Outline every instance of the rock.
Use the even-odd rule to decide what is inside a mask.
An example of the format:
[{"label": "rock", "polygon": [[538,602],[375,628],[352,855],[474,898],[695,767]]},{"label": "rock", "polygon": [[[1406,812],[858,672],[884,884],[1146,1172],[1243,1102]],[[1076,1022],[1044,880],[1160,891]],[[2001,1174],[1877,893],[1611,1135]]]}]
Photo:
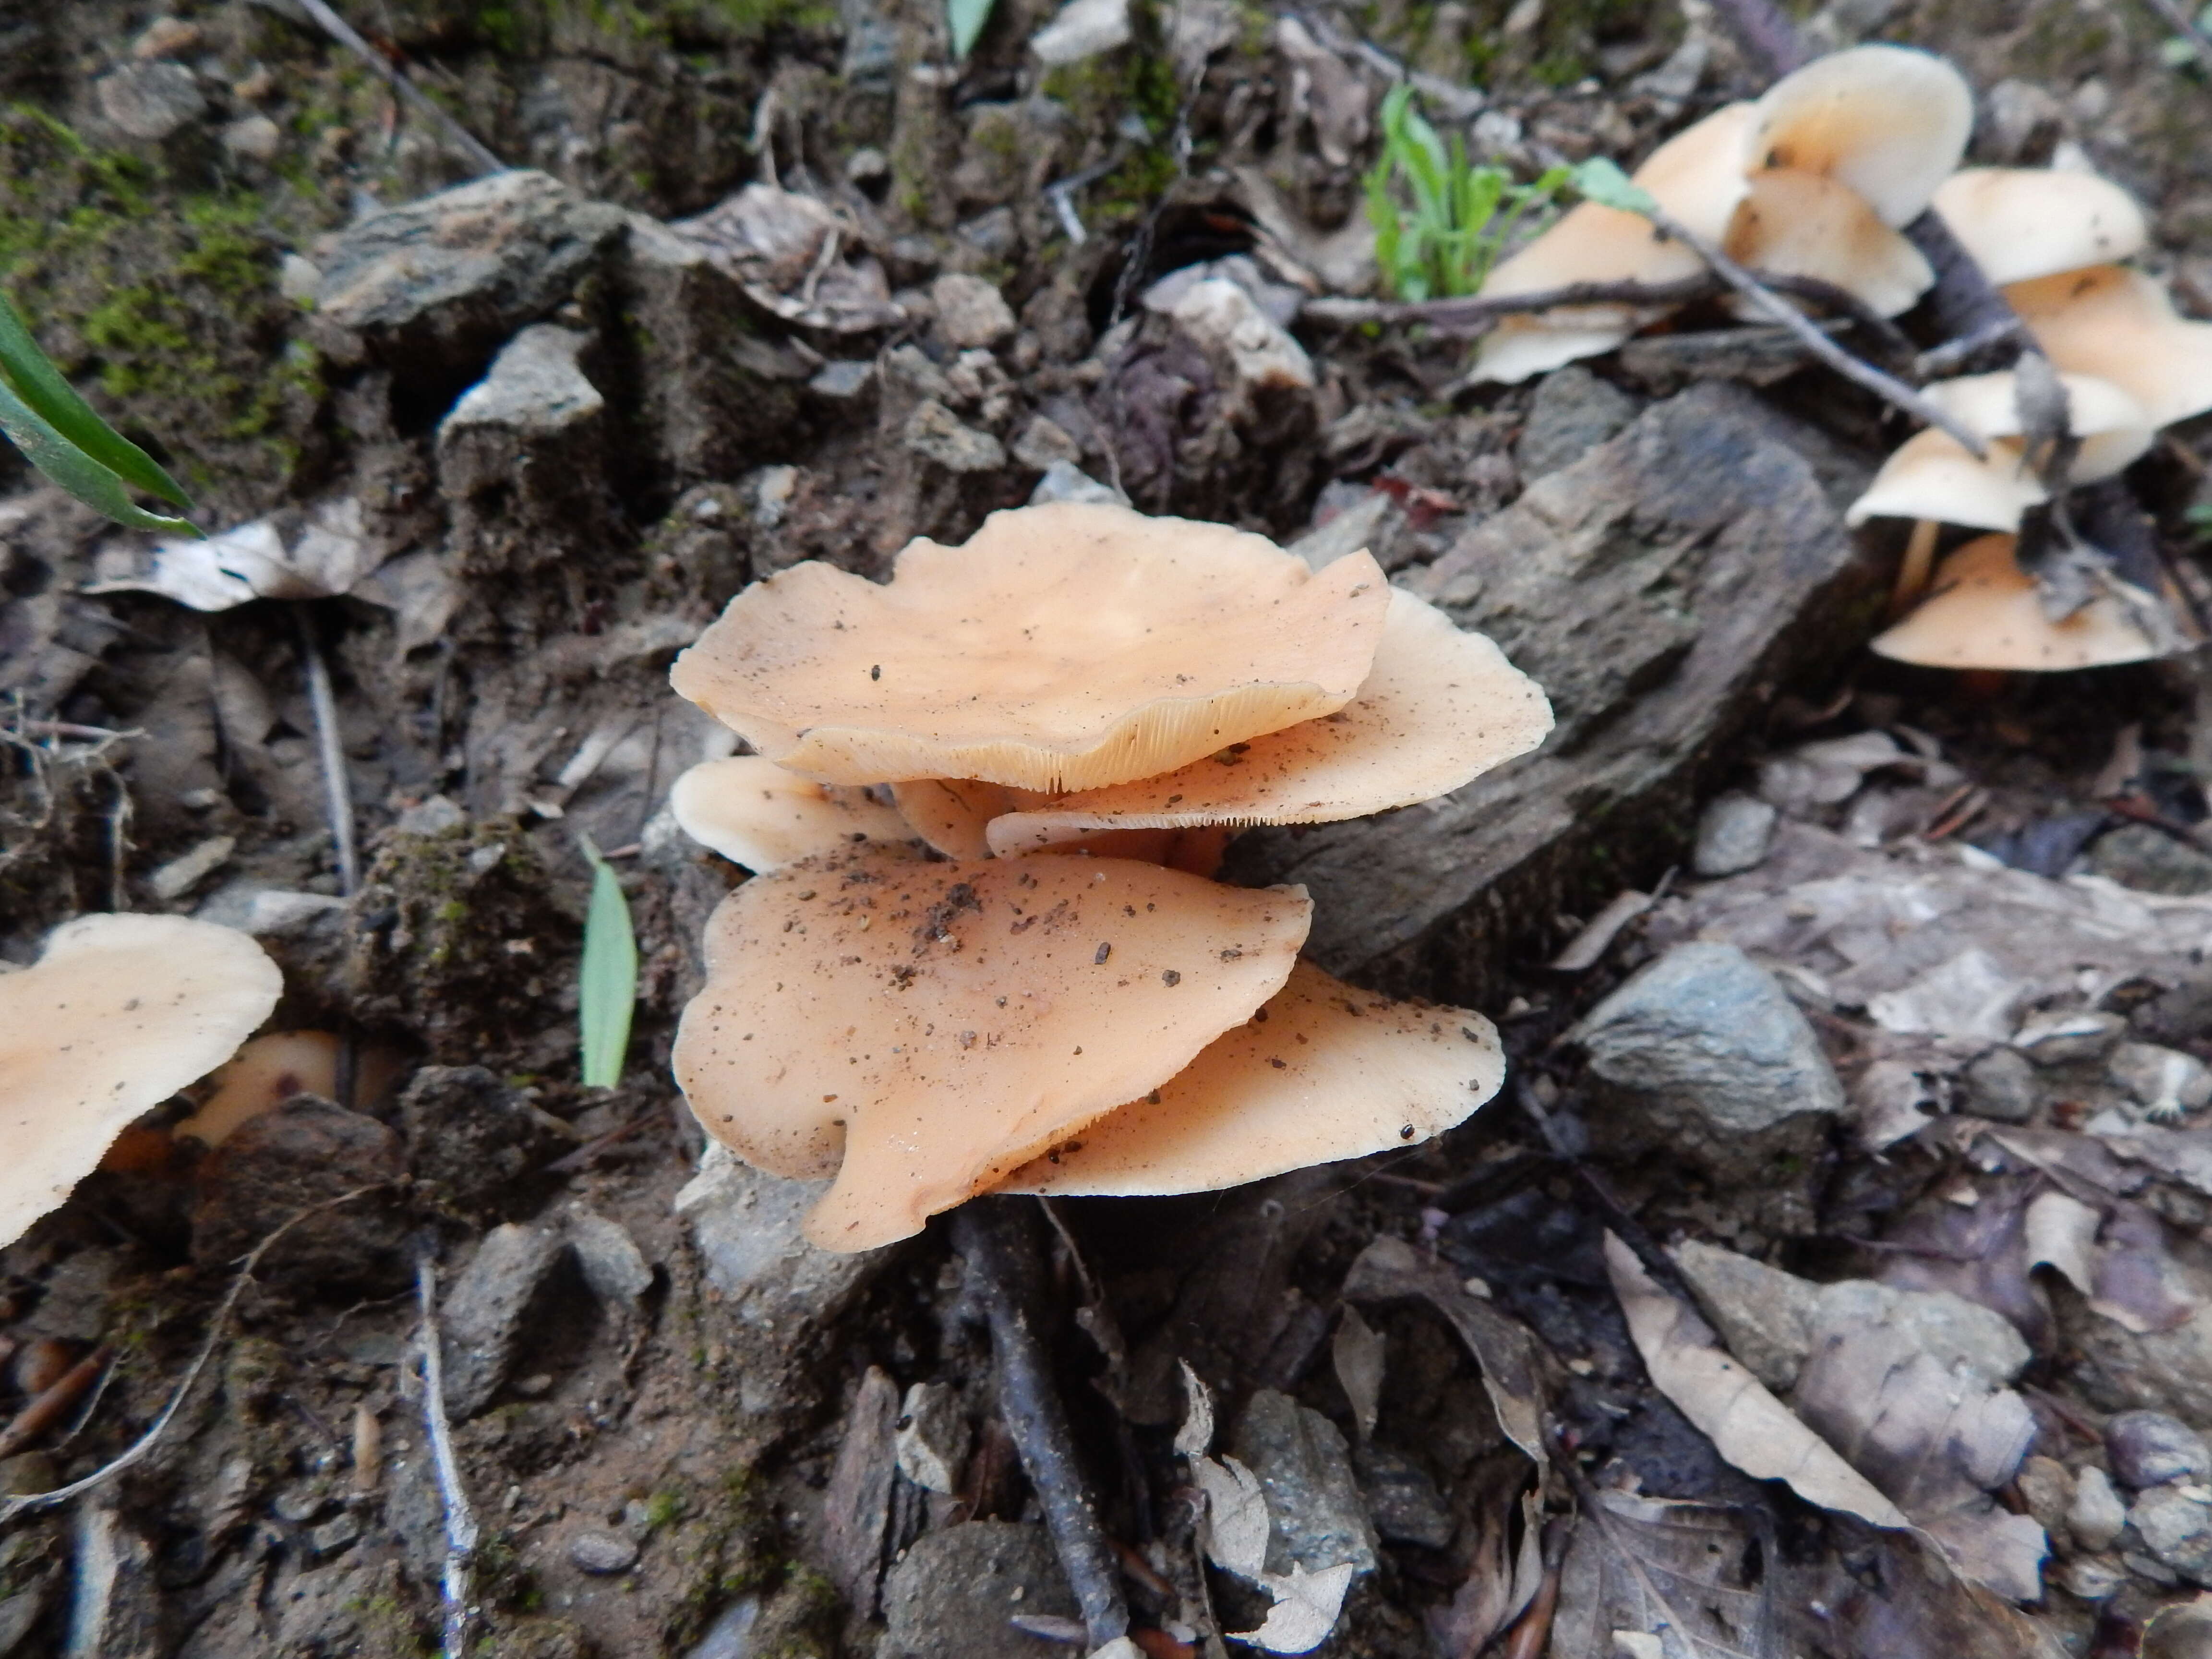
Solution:
[{"label": "rock", "polygon": [[201,842],[185,853],[157,867],[146,878],[147,889],[165,903],[174,903],[228,861],[237,845],[234,836],[216,836]]},{"label": "rock", "polygon": [[[362,1188],[387,1188],[404,1172],[398,1137],[383,1123],[313,1096],[301,1095],[240,1126],[198,1167],[191,1223],[193,1258],[205,1267],[231,1265],[301,1212]],[[404,1222],[386,1191],[376,1190],[294,1224],[263,1261],[262,1276],[347,1285],[381,1285],[404,1274]]]},{"label": "rock", "polygon": [[160,143],[205,116],[209,107],[190,69],[173,62],[155,61],[127,64],[94,82],[94,98],[101,117],[125,137],[146,143]]},{"label": "rock", "polygon": [[509,1223],[491,1229],[447,1293],[440,1312],[444,1360],[444,1390],[448,1409],[457,1421],[471,1418],[488,1406],[513,1369],[528,1314],[563,1255],[564,1241],[550,1230]]},{"label": "rock", "polygon": [[836,403],[848,403],[858,399],[872,383],[876,365],[870,360],[854,359],[829,361],[807,381],[809,392]]},{"label": "rock", "polygon": [[1267,402],[1284,394],[1310,392],[1316,385],[1314,366],[1302,346],[1266,313],[1244,287],[1225,278],[1212,278],[1195,283],[1176,300],[1169,314],[1215,362],[1229,368],[1228,381],[1235,392],[1230,418],[1242,422],[1255,417]]},{"label": "rock", "polygon": [[2114,1475],[2124,1486],[2141,1489],[2212,1474],[2212,1448],[2200,1434],[2172,1415],[2151,1410],[2130,1410],[2115,1414],[2106,1425],[2106,1449]]},{"label": "rock", "polygon": [[1012,337],[1018,326],[1017,319],[997,287],[981,276],[948,272],[936,278],[929,289],[939,334],[955,349],[988,349]]},{"label": "rock", "polygon": [[1449,1547],[1456,1525],[1431,1475],[1408,1457],[1388,1448],[1368,1445],[1354,1453],[1356,1470],[1376,1532],[1382,1540],[1441,1549]]},{"label": "rock", "polygon": [[1023,1633],[1007,1622],[1014,1613],[1066,1618],[1079,1615],[1043,1525],[972,1520],[923,1534],[891,1570],[883,1589],[883,1611],[887,1631],[882,1659],[1066,1659],[1068,1648]]},{"label": "rock", "polygon": [[2040,1088],[2035,1067],[2015,1049],[2007,1046],[1990,1049],[1971,1063],[1964,1073],[1966,1109],[1977,1115],[2001,1122],[2021,1124],[2030,1121],[2040,1103]]},{"label": "rock", "polygon": [[1030,38],[1030,51],[1048,68],[1069,64],[1119,48],[1132,39],[1129,0],[1070,0],[1045,27]]},{"label": "rock", "polygon": [[2093,1604],[2110,1598],[2127,1585],[2130,1575],[2122,1565],[2107,1558],[2083,1555],[2061,1564],[2054,1576],[2064,1589],[2079,1599]]},{"label": "rock", "polygon": [[1358,1490],[1344,1436],[1328,1418],[1273,1389],[1255,1391],[1233,1437],[1231,1450],[1259,1479],[1272,1520],[1267,1566],[1271,1572],[1287,1573],[1293,1563],[1313,1571],[1349,1561],[1361,1575],[1374,1571],[1377,1561],[1375,1531]]},{"label": "rock", "polygon": [[282,148],[282,134],[275,121],[265,116],[255,115],[231,123],[223,129],[221,138],[224,147],[234,157],[264,165],[275,161]]},{"label": "rock", "polygon": [[1571,1035],[1586,1050],[1591,1072],[1606,1085],[1593,1115],[1601,1147],[1621,1158],[1661,1145],[1726,1183],[1752,1182],[1778,1158],[1805,1155],[1824,1133],[1822,1120],[1842,1109],[1844,1092],[1803,1016],[1775,978],[1732,945],[1692,943],[1676,946],[1642,969],[1592,1010]]},{"label": "rock", "polygon": [[1700,815],[1692,860],[1693,872],[1705,878],[1716,878],[1753,869],[1765,860],[1771,844],[1778,812],[1769,802],[1732,792],[1715,798]]},{"label": "rock", "polygon": [[597,1528],[578,1532],[570,1538],[567,1551],[568,1560],[582,1572],[597,1576],[614,1576],[628,1571],[638,1561],[641,1553],[638,1543],[626,1536]]},{"label": "rock", "polygon": [[1376,489],[1288,545],[1286,550],[1300,557],[1316,571],[1340,557],[1364,550],[1376,553],[1379,561],[1388,545],[1406,526],[1405,514],[1388,493]]},{"label": "rock", "polygon": [[653,1272],[627,1228],[578,1204],[564,1216],[564,1231],[588,1289],[603,1303],[631,1309],[653,1282]]},{"label": "rock", "polygon": [[759,1651],[752,1639],[753,1632],[759,1621],[762,1607],[758,1595],[750,1594],[738,1596],[722,1610],[696,1645],[687,1654],[684,1659],[759,1659]]},{"label": "rock", "polygon": [[204,40],[204,32],[198,25],[165,14],[153,18],[131,46],[132,58],[141,61],[179,58],[200,48]]},{"label": "rock", "polygon": [[2212,1103],[2212,1068],[2186,1052],[2148,1043],[2125,1041],[2115,1048],[2106,1061],[2107,1076],[2124,1089],[2153,1118],[2173,1118]]},{"label": "rock", "polygon": [[1238,880],[1305,883],[1317,902],[1307,951],[1328,971],[1479,1006],[1502,999],[1508,948],[1548,931],[1563,904],[1562,881],[1601,843],[1610,870],[1656,872],[1679,855],[1687,805],[1717,781],[1707,763],[1765,711],[1773,695],[1835,660],[1849,641],[1836,621],[1879,586],[1857,557],[1840,512],[1867,473],[1825,437],[1739,386],[1705,382],[1650,408],[1612,441],[1532,485],[1513,506],[1472,525],[1434,565],[1404,580],[1463,625],[1488,633],[1550,696],[1559,725],[1543,748],[1420,810],[1358,823],[1251,832],[1232,849],[1231,870]]},{"label": "rock", "polygon": [[933,399],[926,399],[915,407],[905,423],[902,436],[906,447],[924,459],[956,473],[989,472],[1006,465],[1006,452],[994,436],[964,425],[946,406]]},{"label": "rock", "polygon": [[1056,460],[1048,465],[1028,500],[1030,506],[1066,501],[1122,505],[1128,505],[1127,497],[1109,485],[1091,478],[1072,462]]},{"label": "rock", "polygon": [[475,375],[502,341],[559,307],[626,228],[626,216],[611,205],[586,202],[543,172],[514,170],[489,176],[405,205],[372,214],[342,233],[325,261],[317,301],[318,337],[343,362],[367,354],[391,370],[396,380],[417,386],[455,386]]},{"label": "rock", "polygon": [[526,1196],[518,1187],[528,1173],[575,1146],[575,1133],[568,1126],[537,1108],[528,1097],[481,1066],[429,1066],[416,1071],[398,1102],[398,1122],[409,1146],[409,1164],[418,1179],[435,1183],[451,1200],[471,1212],[495,1212]]},{"label": "rock", "polygon": [[2212,1506],[2174,1486],[2158,1486],[2143,1493],[2129,1510],[2129,1519],[2151,1556],[2192,1583],[2212,1588]]},{"label": "rock", "polygon": [[2142,891],[2181,896],[2212,893],[2212,855],[2148,825],[2133,823],[2101,836],[2088,850],[2087,866],[2091,872]]},{"label": "rock", "polygon": [[1568,365],[1538,382],[1513,453],[1522,477],[1531,482],[1576,463],[1592,449],[1613,438],[1636,417],[1638,405],[1635,400],[1582,365]]},{"label": "rock", "polygon": [[2102,1011],[2075,1010],[2038,1017],[2020,1029],[2011,1038],[2011,1046],[2039,1066],[2052,1066],[2096,1060],[2110,1053],[2128,1029],[2124,1018]]},{"label": "rock", "polygon": [[2031,1517],[2050,1534],[2063,1538],[2067,1516],[2070,1511],[2074,1493],[2074,1480],[2064,1465],[2048,1456],[2032,1455],[2023,1460],[2014,1478],[2015,1487]]},{"label": "rock", "polygon": [[2093,1465],[2082,1468],[2075,1476],[2073,1497],[2066,1516],[2067,1528],[2079,1548],[2098,1553],[2108,1547],[2119,1534],[2127,1520],[2126,1505],[2119,1497],[2105,1471]]},{"label": "rock", "polygon": [[907,1392],[896,1427],[896,1457],[898,1468],[914,1483],[926,1490],[949,1494],[957,1492],[972,1437],[957,1389],[947,1382],[935,1382],[914,1384]]},{"label": "rock", "polygon": [[1021,465],[1042,471],[1057,462],[1079,465],[1082,453],[1076,441],[1066,431],[1044,415],[1033,416],[1012,444],[1012,453]]}]

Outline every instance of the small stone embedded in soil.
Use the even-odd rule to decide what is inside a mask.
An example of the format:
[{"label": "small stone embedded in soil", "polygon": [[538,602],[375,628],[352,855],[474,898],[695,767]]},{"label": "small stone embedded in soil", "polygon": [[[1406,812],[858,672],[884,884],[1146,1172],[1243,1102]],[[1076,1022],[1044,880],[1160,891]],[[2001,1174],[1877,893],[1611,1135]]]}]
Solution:
[{"label": "small stone embedded in soil", "polygon": [[581,1571],[597,1576],[613,1576],[627,1571],[638,1562],[641,1553],[639,1545],[628,1537],[605,1531],[592,1530],[578,1533],[570,1540],[568,1551],[569,1561]]},{"label": "small stone embedded in soil", "polygon": [[2212,856],[2150,825],[2132,823],[2099,837],[2088,851],[2088,871],[2140,891],[2179,896],[2212,893]]},{"label": "small stone embedded in soil", "polygon": [[954,348],[963,349],[988,348],[1012,336],[1018,324],[998,288],[979,276],[950,273],[937,277],[930,289],[939,333]]},{"label": "small stone embedded in soil", "polygon": [[2017,1124],[2029,1122],[2039,1104],[2040,1094],[2036,1068],[2014,1048],[1995,1048],[1972,1062],[1964,1074],[1966,1109],[1974,1115],[1996,1121]]},{"label": "small stone embedded in soil", "polygon": [[314,1528],[307,1534],[309,1553],[319,1559],[337,1554],[357,1541],[363,1533],[363,1523],[354,1515],[347,1512]]},{"label": "small stone embedded in soil", "polygon": [[2063,1536],[2074,1495],[2074,1482],[2064,1465],[2048,1456],[2034,1455],[2024,1460],[2014,1475],[2014,1485],[2031,1516],[2051,1535]]},{"label": "small stone embedded in soil", "polygon": [[453,1285],[441,1311],[445,1361],[445,1391],[449,1411],[457,1420],[471,1418],[487,1407],[513,1369],[531,1307],[562,1255],[565,1242],[549,1230],[508,1223],[490,1230]]},{"label": "small stone embedded in soil", "polygon": [[1349,1561],[1359,1574],[1374,1571],[1377,1559],[1374,1527],[1358,1486],[1345,1437],[1328,1418],[1275,1389],[1257,1389],[1236,1429],[1231,1450],[1258,1479],[1266,1495],[1271,1525],[1267,1570],[1286,1573],[1293,1563],[1312,1572]]},{"label": "small stone embedded in soil", "polygon": [[944,404],[931,398],[917,404],[904,426],[902,435],[906,447],[925,459],[957,473],[993,471],[1006,465],[1006,456],[997,437],[965,425]]},{"label": "small stone embedded in soil", "polygon": [[1709,804],[1699,819],[1692,858],[1693,872],[1701,878],[1716,878],[1751,870],[1766,859],[1779,813],[1771,804],[1749,796],[1732,793],[1720,796]]},{"label": "small stone embedded in soil", "polygon": [[2067,1528],[2079,1547],[2094,1552],[2105,1550],[2118,1538],[2127,1520],[2126,1508],[2105,1471],[2091,1464],[2081,1468],[2075,1477],[2074,1495],[2066,1516]]},{"label": "small stone embedded in soil", "polygon": [[1066,1659],[1072,1650],[1019,1632],[1007,1622],[1012,1613],[1065,1618],[1079,1614],[1043,1525],[974,1520],[927,1533],[911,1545],[885,1577],[882,1605],[888,1632],[887,1651],[915,1659]]},{"label": "small stone embedded in soil", "polygon": [[2212,1587],[2212,1507],[2173,1486],[2162,1486],[2142,1493],[2130,1510],[2130,1520],[2153,1558],[2193,1583]]},{"label": "small stone embedded in soil", "polygon": [[1456,1525],[1431,1477],[1407,1455],[1386,1447],[1367,1446],[1354,1453],[1355,1466],[1376,1533],[1385,1540],[1443,1549],[1450,1544]]},{"label": "small stone embedded in soil", "polygon": [[2186,1480],[2198,1480],[2212,1474],[2212,1449],[2203,1436],[2177,1418],[2158,1411],[2134,1410],[2118,1413],[2106,1424],[2106,1444],[2114,1475],[2124,1486],[2142,1489]]},{"label": "small stone embedded in soil", "polygon": [[165,60],[126,64],[99,80],[94,88],[100,115],[126,137],[152,143],[165,140],[205,115],[209,108],[190,69]]}]

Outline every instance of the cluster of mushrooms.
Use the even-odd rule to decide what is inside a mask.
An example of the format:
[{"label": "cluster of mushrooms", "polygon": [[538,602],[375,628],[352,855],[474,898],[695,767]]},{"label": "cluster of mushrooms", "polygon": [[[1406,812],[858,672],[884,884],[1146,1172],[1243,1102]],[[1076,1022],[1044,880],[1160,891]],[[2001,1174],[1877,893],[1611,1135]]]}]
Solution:
[{"label": "cluster of mushrooms", "polygon": [[[1930,208],[2017,313],[2062,390],[2069,485],[2113,477],[2146,452],[2160,428],[2212,408],[2212,325],[2183,320],[2156,280],[2123,264],[2148,243],[2145,216],[2122,188],[2090,173],[2061,168],[1959,168],[1973,123],[1972,92],[1952,65],[1923,51],[1879,44],[1832,53],[1784,77],[1758,100],[1727,105],[1661,146],[1632,176],[1671,216],[1759,274],[1825,282],[1883,318],[1901,315],[1934,284],[1936,273],[1900,229]],[[2143,623],[2159,606],[2118,583],[2056,616],[2014,556],[2022,514],[2050,499],[2019,374],[2011,370],[1934,382],[1924,395],[1986,445],[1981,456],[1942,429],[1923,430],[1893,454],[1848,517],[1916,520],[1907,586],[1924,577],[1942,523],[1996,532],[1959,548],[1936,568],[1934,597],[1873,643],[1876,652],[1905,661],[1961,668],[2052,670],[2147,659],[2167,648]],[[1484,295],[1527,295],[1578,283],[1666,284],[1701,275],[1701,256],[1638,214],[1586,202],[1492,272]],[[1607,304],[1560,307],[1510,318],[1481,344],[1477,378],[1509,383],[1615,347],[1673,307]]]},{"label": "cluster of mushrooms", "polygon": [[1211,879],[1239,828],[1343,820],[1434,799],[1541,741],[1552,721],[1543,693],[1488,641],[1389,583],[1364,551],[1315,570],[1257,535],[1105,505],[1060,503],[994,514],[965,545],[908,544],[886,585],[810,562],[748,586],[674,666],[675,688],[740,734],[756,753],[702,763],[678,781],[670,805],[690,836],[755,872],[717,909],[707,929],[708,983],[685,1011],[674,1048],[676,1074],[701,1124],[746,1162],[779,1176],[834,1180],[806,1219],[807,1237],[832,1250],[870,1249],[918,1232],[928,1217],[986,1191],[1126,1194],[1195,1192],[1422,1141],[1466,1118],[1503,1080],[1496,1031],[1477,1013],[1358,992],[1298,959],[1312,908],[1303,889],[1231,887]]}]

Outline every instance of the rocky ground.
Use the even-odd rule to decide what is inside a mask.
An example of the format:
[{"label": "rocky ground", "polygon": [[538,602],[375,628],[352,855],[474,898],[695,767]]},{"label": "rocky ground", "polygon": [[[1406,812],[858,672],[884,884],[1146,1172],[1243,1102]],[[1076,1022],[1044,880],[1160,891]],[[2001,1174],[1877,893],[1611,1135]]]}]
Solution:
[{"label": "rocky ground", "polygon": [[[1483,156],[1624,159],[1763,79],[1703,3],[1375,0],[1297,15],[1219,0],[1134,9],[1128,42],[1042,65],[1044,0],[1005,0],[957,67],[935,5],[870,0],[360,0],[340,9],[512,171],[492,175],[289,0],[0,4],[0,272],[70,376],[195,491],[213,550],[155,550],[0,460],[0,950],[24,962],[54,922],[89,909],[177,910],[249,928],[287,970],[278,1028],[342,1031],[360,1059],[343,1101],[301,1097],[197,1161],[153,1136],[0,1255],[0,1346],[11,1413],[76,1371],[60,1419],[0,1431],[0,1492],[37,1492],[94,1471],[143,1432],[215,1333],[185,1405],[133,1467],[0,1533],[0,1655],[408,1655],[436,1650],[447,1509],[423,1427],[415,1261],[432,1257],[459,1481],[480,1516],[477,1638],[501,1656],[1044,1656],[1082,1651],[1071,1601],[1003,1424],[973,1288],[943,1231],[854,1258],[799,1241],[808,1193],[706,1151],[665,1072],[705,915],[738,876],[673,829],[667,783],[732,738],[666,689],[667,661],[744,581],[814,557],[872,575],[914,535],[961,540],[994,508],[1089,493],[1270,532],[1316,562],[1360,545],[1545,684],[1559,720],[1545,749],[1427,808],[1239,841],[1237,878],[1305,882],[1320,902],[1313,954],[1354,981],[1487,1009],[1516,1061],[1504,1096],[1432,1146],[1194,1200],[1063,1201],[1038,1228],[1058,1374],[1151,1656],[1219,1651],[1267,1599],[1199,1557],[1208,1444],[1175,1444],[1196,1377],[1265,1501],[1268,1571],[1353,1569],[1330,1656],[2179,1655],[2208,1651],[2186,1605],[2212,1582],[2212,855],[2199,840],[2212,706],[2191,661],[1981,686],[1868,658],[1902,538],[1841,520],[1892,436],[1879,404],[1714,316],[1520,388],[1467,386],[1462,343],[1300,317],[1308,299],[1360,287],[1359,183],[1381,90],[1408,70]],[[1979,90],[1978,160],[2037,163],[2073,146],[2153,210],[2157,268],[2190,311],[2212,313],[2212,94],[2147,8],[1835,2],[1801,23],[1815,41],[1899,39],[1951,52]],[[623,872],[644,960],[637,1037],[620,1088],[580,1087],[574,1039],[587,836]],[[2206,459],[2185,426],[2130,475],[2186,579]],[[312,687],[329,672],[351,811],[330,811]],[[228,1314],[238,1257],[317,1204],[267,1255]],[[1717,1409],[1747,1373],[1766,1405]]]}]

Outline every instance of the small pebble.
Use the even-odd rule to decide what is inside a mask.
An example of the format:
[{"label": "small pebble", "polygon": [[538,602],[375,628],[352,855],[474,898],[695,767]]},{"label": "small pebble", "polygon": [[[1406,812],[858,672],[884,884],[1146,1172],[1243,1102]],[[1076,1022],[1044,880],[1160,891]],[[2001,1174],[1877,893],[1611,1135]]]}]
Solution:
[{"label": "small pebble", "polygon": [[568,1554],[571,1563],[584,1572],[601,1576],[611,1576],[625,1572],[636,1564],[640,1555],[640,1547],[630,1539],[611,1533],[594,1530],[579,1533],[569,1541]]},{"label": "small pebble", "polygon": [[2126,1523],[2126,1509],[2105,1471],[2093,1465],[2083,1468],[2075,1476],[2074,1497],[2066,1516],[2067,1527],[2079,1547],[2090,1551],[2101,1551],[2110,1547]]},{"label": "small pebble", "polygon": [[1751,870],[1765,860],[1771,846],[1778,815],[1773,805],[1745,795],[1732,793],[1716,798],[1705,809],[1698,823],[1692,864],[1695,874],[1710,879]]},{"label": "small pebble", "polygon": [[2119,1413],[2109,1420],[2106,1428],[2106,1448],[2114,1475],[2123,1486],[2137,1491],[2212,1473],[2212,1449],[2196,1431],[2166,1413],[2144,1410]]}]

